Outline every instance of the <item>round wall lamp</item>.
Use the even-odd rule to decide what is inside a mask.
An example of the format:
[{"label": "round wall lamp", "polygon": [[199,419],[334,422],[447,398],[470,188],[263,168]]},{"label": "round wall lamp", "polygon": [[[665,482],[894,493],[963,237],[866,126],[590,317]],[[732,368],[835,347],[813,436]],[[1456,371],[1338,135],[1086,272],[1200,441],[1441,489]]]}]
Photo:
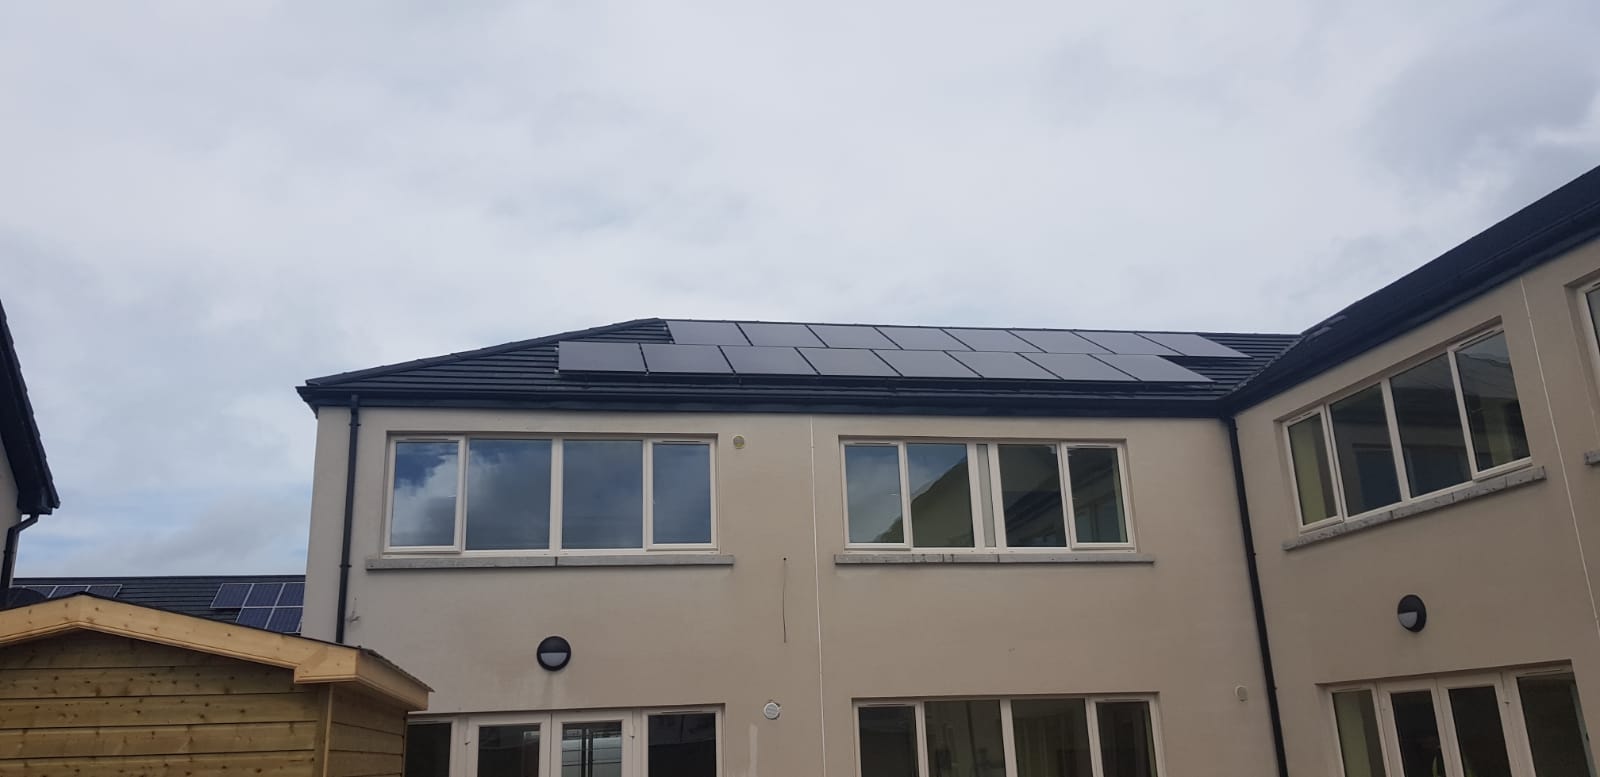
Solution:
[{"label": "round wall lamp", "polygon": [[559,636],[550,636],[540,642],[536,651],[536,659],[540,666],[549,671],[557,671],[563,668],[569,663],[572,653],[571,647],[567,640]]},{"label": "round wall lamp", "polygon": [[1421,632],[1425,626],[1427,621],[1427,611],[1423,600],[1415,594],[1407,594],[1400,599],[1397,609],[1397,617],[1401,626],[1410,632]]}]

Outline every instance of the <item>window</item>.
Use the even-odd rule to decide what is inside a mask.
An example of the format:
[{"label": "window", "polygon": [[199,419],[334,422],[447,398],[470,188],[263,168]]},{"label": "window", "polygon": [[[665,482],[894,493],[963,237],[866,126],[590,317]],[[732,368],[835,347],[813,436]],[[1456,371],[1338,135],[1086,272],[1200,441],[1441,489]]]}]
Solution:
[{"label": "window", "polygon": [[712,443],[703,440],[462,437],[394,440],[392,450],[388,550],[400,552],[548,552],[701,549],[714,545]]},{"label": "window", "polygon": [[859,703],[857,707],[859,777],[1160,777],[1158,730],[1151,700],[1140,698],[1021,698]]},{"label": "window", "polygon": [[843,444],[847,541],[852,548],[896,549],[985,550],[1131,548],[1133,543],[1128,514],[1124,448],[1112,444],[859,441]]},{"label": "window", "polygon": [[1504,332],[1498,330],[1451,346],[1447,351],[1286,422],[1285,433],[1301,527],[1314,527],[1363,514],[1454,487],[1525,462],[1530,455]]},{"label": "window", "polygon": [[[449,777],[452,760],[462,769],[455,774],[484,777],[719,777],[721,770],[719,711],[707,709],[685,710],[630,710],[569,713],[498,713],[463,716],[450,720],[411,723],[408,730],[405,777]],[[460,727],[461,736],[451,739],[452,726]]]}]

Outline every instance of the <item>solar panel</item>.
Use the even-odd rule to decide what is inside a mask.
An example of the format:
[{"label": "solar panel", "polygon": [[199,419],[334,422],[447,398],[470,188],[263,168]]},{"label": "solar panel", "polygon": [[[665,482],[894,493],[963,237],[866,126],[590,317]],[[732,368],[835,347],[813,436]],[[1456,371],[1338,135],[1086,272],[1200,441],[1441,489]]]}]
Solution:
[{"label": "solar panel", "polygon": [[302,607],[278,607],[271,611],[265,627],[272,631],[283,633],[299,633],[302,617]]},{"label": "solar panel", "polygon": [[800,348],[800,352],[819,374],[826,376],[898,377],[898,373],[870,350],[860,349],[828,348]]},{"label": "solar panel", "polygon": [[1133,377],[1114,368],[1090,355],[1082,354],[1040,353],[1029,353],[1021,356],[1043,367],[1063,380],[1078,381],[1126,382],[1136,380]]},{"label": "solar panel", "polygon": [[218,590],[210,606],[214,609],[231,609],[243,606],[253,584],[243,583],[225,583]]},{"label": "solar panel", "polygon": [[1103,354],[1095,357],[1143,381],[1156,382],[1210,382],[1210,379],[1158,356],[1150,355],[1118,354]]},{"label": "solar panel", "polygon": [[645,368],[639,345],[634,343],[583,342],[572,341],[558,343],[558,371],[644,372]]},{"label": "solar panel", "polygon": [[644,361],[651,373],[717,373],[726,374],[732,371],[718,346],[710,345],[643,344]]},{"label": "solar panel", "polygon": [[1133,332],[1105,332],[1078,332],[1079,335],[1090,341],[1102,346],[1111,352],[1117,354],[1166,355],[1178,355],[1177,352],[1144,338]]},{"label": "solar panel", "polygon": [[252,588],[244,603],[244,607],[269,607],[275,605],[282,589],[283,583],[255,583]]},{"label": "solar panel", "polygon": [[1051,330],[1009,330],[1013,334],[1046,352],[1072,354],[1095,353],[1105,353],[1106,349],[1067,331]]},{"label": "solar panel", "polygon": [[728,322],[700,321],[668,321],[667,326],[675,344],[726,345],[747,345],[748,342],[736,323]]},{"label": "solar panel", "polygon": [[928,327],[879,327],[878,331],[887,337],[902,349],[915,350],[960,351],[968,350],[966,345],[942,330]]},{"label": "solar panel", "polygon": [[34,591],[47,598],[51,596],[56,586],[48,585],[43,585],[41,586],[23,586],[26,588]]},{"label": "solar panel", "polygon": [[100,584],[98,585],[90,585],[87,592],[98,597],[115,598],[120,590],[122,584]]},{"label": "solar panel", "polygon": [[269,607],[247,607],[240,610],[236,618],[236,624],[258,628],[265,628],[271,615],[273,608]]},{"label": "solar panel", "polygon": [[827,347],[805,324],[766,323],[759,322],[749,322],[738,324],[752,345],[759,346]]},{"label": "solar panel", "polygon": [[277,603],[279,607],[286,606],[299,606],[303,605],[304,599],[304,583],[286,583],[280,596]]},{"label": "solar panel", "polygon": [[791,375],[816,375],[816,370],[801,356],[799,351],[792,347],[754,346],[724,346],[721,350],[736,373],[746,374]]},{"label": "solar panel", "polygon": [[1140,335],[1159,344],[1172,349],[1186,356],[1228,358],[1250,358],[1249,356],[1200,335],[1192,333],[1151,333],[1141,332]]},{"label": "solar panel", "polygon": [[993,379],[1012,379],[1029,380],[1034,379],[1055,380],[1056,376],[1038,365],[1023,358],[1021,354],[998,352],[954,352],[951,356],[983,377]]},{"label": "solar panel", "polygon": [[1039,349],[1006,330],[990,329],[948,329],[944,330],[961,341],[971,349],[977,351],[1012,352],[1031,352]]},{"label": "solar panel", "polygon": [[896,345],[872,327],[855,325],[811,325],[812,331],[830,348],[895,349]]},{"label": "solar panel", "polygon": [[88,591],[88,585],[58,585],[48,598],[59,598],[73,594]]},{"label": "solar panel", "polygon": [[880,350],[875,353],[903,376],[908,377],[937,378],[972,378],[977,377],[976,373],[968,369],[945,352],[937,351]]}]

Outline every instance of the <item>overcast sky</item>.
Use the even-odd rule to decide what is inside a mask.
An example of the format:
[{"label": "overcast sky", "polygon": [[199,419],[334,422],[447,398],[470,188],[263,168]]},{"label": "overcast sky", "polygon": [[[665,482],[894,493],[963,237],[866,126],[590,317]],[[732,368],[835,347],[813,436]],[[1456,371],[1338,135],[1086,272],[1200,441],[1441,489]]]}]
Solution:
[{"label": "overcast sky", "polygon": [[1299,331],[1600,162],[1600,4],[1593,0],[1421,3],[1296,1],[1183,3],[759,2],[647,3],[203,2],[188,3],[7,3],[0,11],[0,285],[64,507],[23,536],[23,575],[302,571],[315,423],[292,389],[308,377],[639,317],[682,316],[897,323]]}]

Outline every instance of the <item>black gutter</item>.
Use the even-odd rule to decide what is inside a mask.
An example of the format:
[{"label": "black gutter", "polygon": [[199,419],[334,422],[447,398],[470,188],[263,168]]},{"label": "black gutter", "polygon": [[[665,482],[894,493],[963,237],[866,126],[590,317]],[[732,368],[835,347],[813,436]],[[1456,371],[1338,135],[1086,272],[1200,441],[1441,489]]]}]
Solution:
[{"label": "black gutter", "polygon": [[21,531],[36,523],[39,518],[39,514],[34,514],[8,528],[5,535],[5,547],[3,553],[3,560],[0,560],[0,596],[12,587],[18,545]]},{"label": "black gutter", "polygon": [[342,545],[340,561],[335,642],[341,644],[345,642],[348,591],[353,523],[353,506],[356,471],[358,435],[360,424],[360,397],[352,394],[349,398],[349,410],[350,414],[346,485],[342,532]]},{"label": "black gutter", "polygon": [[1266,621],[1264,605],[1243,473],[1241,452],[1236,421],[1232,416],[1221,419],[1228,431],[1231,458],[1239,515],[1259,651],[1265,677],[1267,702],[1279,777],[1288,777],[1284,734]]}]

